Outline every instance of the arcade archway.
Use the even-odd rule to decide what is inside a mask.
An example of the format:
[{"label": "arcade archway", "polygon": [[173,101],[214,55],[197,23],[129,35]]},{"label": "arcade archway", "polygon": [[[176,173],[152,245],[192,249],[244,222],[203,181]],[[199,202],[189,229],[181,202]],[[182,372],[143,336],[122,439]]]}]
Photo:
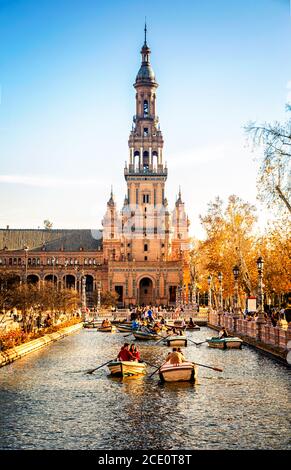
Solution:
[{"label": "arcade archway", "polygon": [[153,304],[153,283],[151,279],[147,277],[145,277],[140,280],[139,287],[139,304],[145,306]]}]

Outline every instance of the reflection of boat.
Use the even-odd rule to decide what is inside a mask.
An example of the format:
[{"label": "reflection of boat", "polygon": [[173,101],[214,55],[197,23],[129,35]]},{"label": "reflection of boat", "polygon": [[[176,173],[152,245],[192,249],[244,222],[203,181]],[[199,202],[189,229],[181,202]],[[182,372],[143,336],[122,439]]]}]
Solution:
[{"label": "reflection of boat", "polygon": [[83,323],[83,327],[86,328],[98,328],[100,326],[100,322],[98,322],[93,320],[91,321],[86,321]]},{"label": "reflection of boat", "polygon": [[187,345],[187,340],[186,336],[177,335],[173,335],[168,337],[163,340],[167,345],[167,346],[174,347],[186,347]]},{"label": "reflection of boat", "polygon": [[114,332],[116,331],[116,327],[113,325],[108,325],[110,326],[98,327],[97,331],[102,332]]},{"label": "reflection of boat", "polygon": [[138,375],[142,375],[146,373],[146,364],[141,362],[133,361],[113,361],[108,364],[108,367],[112,375],[119,377],[130,376]]},{"label": "reflection of boat", "polygon": [[156,340],[160,338],[160,335],[156,335],[158,334],[143,331],[137,330],[138,331],[134,331],[133,334],[134,335],[136,339],[143,340]]},{"label": "reflection of boat", "polygon": [[198,367],[191,362],[185,362],[177,364],[172,364],[168,362],[160,368],[159,374],[161,382],[181,382],[179,381],[186,382],[184,381],[190,382],[194,382],[197,378],[198,371]]},{"label": "reflection of boat", "polygon": [[242,347],[243,340],[237,337],[228,337],[220,339],[221,338],[216,337],[212,337],[212,338],[206,340],[208,344],[209,347],[221,349],[241,349]]}]

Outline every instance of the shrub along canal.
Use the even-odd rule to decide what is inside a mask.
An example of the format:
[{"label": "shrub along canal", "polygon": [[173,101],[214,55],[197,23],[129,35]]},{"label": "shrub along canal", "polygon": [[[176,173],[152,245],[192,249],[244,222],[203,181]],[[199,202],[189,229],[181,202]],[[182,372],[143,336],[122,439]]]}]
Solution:
[{"label": "shrub along canal", "polygon": [[[242,350],[225,350],[210,349],[207,344],[197,347],[188,341],[188,347],[183,349],[187,359],[203,364],[223,368],[223,373],[200,367],[197,384],[160,384],[158,375],[148,378],[155,369],[148,367],[148,376],[122,379],[109,377],[107,367],[102,368],[90,375],[85,372],[111,359],[115,358],[123,342],[135,339],[119,333],[110,334],[84,329],[0,369],[0,406],[1,410],[0,449],[166,449],[290,449],[290,409],[289,405],[290,387],[290,368],[245,345]],[[143,358],[153,364],[161,365],[170,349],[160,343],[136,341]],[[186,333],[189,338],[198,342],[217,333],[203,326],[200,331]]]}]

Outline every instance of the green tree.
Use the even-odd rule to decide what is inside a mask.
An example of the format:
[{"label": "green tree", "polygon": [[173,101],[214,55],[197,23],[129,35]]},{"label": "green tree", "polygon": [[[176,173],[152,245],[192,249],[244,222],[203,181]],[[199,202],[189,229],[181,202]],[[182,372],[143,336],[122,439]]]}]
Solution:
[{"label": "green tree", "polygon": [[44,227],[47,231],[48,230],[52,229],[53,223],[46,219],[46,220],[43,221],[44,225]]}]

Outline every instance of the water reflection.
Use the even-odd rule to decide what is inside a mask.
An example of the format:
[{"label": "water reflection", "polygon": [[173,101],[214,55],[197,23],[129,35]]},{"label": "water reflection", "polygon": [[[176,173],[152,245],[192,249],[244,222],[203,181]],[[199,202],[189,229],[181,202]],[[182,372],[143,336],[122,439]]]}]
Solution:
[{"label": "water reflection", "polygon": [[[290,386],[289,377],[290,371],[284,366],[246,346],[241,350],[215,350],[203,345],[198,348],[193,345],[183,349],[187,359],[206,365],[223,367],[222,374],[199,366],[198,383],[160,384],[158,373],[137,378],[112,378],[106,366],[91,374],[85,372],[116,357],[122,343],[132,338],[124,338],[123,334],[100,334],[91,330],[83,330],[24,358],[0,370],[1,449],[188,449],[256,449],[269,448],[278,449],[291,448],[288,440],[290,415],[289,400]],[[163,363],[170,349],[160,344],[144,343],[140,341],[138,345],[144,359],[157,367]],[[195,341],[202,341],[212,333],[208,328],[202,328],[197,332],[186,333]],[[148,374],[156,370],[148,365]]]}]

